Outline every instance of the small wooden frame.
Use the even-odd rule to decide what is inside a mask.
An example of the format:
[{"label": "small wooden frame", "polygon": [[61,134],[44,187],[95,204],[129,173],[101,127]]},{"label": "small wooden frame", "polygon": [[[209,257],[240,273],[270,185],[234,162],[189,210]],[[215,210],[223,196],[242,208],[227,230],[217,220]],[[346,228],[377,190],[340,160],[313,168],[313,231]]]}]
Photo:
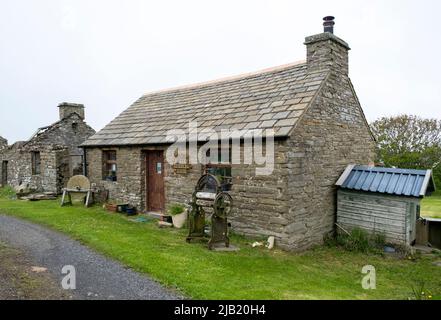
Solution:
[{"label": "small wooden frame", "polygon": [[63,206],[67,204],[72,204],[71,192],[72,193],[79,193],[86,194],[86,196],[85,207],[89,207],[90,204],[93,203],[93,194],[92,190],[81,190],[64,188],[61,202],[61,206]]},{"label": "small wooden frame", "polygon": [[88,207],[93,201],[93,193],[89,179],[87,177],[80,175],[71,177],[67,183],[67,187],[63,189],[63,193],[61,202],[61,206],[68,204],[72,204],[71,194],[74,193],[86,194],[85,206]]},{"label": "small wooden frame", "polygon": [[173,165],[172,166],[173,170],[175,174],[187,174],[189,170],[193,169],[191,164],[175,164]]}]

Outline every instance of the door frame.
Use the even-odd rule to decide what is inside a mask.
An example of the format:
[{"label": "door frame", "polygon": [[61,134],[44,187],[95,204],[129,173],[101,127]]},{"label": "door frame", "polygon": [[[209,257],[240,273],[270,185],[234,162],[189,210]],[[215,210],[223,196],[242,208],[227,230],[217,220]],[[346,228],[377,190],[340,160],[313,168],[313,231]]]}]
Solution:
[{"label": "door frame", "polygon": [[165,194],[165,166],[164,149],[151,149],[149,150],[143,150],[144,156],[144,169],[145,167],[144,177],[145,181],[144,186],[144,198],[145,212],[158,212],[158,210],[152,210],[150,206],[149,197],[149,161],[151,153],[161,153],[162,157],[162,198],[161,196],[162,202],[162,209],[159,210],[162,214],[165,210],[165,205],[166,201]]},{"label": "door frame", "polygon": [[7,160],[3,160],[1,163],[1,167],[0,178],[2,180],[0,180],[2,187],[6,186],[8,183],[8,162]]}]

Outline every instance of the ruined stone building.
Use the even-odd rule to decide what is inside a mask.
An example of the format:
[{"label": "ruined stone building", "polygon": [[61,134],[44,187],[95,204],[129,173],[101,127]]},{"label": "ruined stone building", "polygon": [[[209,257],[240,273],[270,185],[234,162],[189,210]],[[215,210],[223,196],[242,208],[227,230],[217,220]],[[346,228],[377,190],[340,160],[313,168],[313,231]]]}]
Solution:
[{"label": "ruined stone building", "polygon": [[83,150],[77,147],[96,132],[85,122],[84,106],[80,104],[63,103],[58,106],[59,110],[60,120],[49,126],[39,128],[35,134],[27,141],[17,142],[10,146],[5,142],[0,141],[0,182],[2,186],[8,185],[16,187],[21,185],[37,191],[44,191],[60,193],[69,178],[74,175],[83,173]]},{"label": "ruined stone building", "polygon": [[[206,171],[224,177],[234,201],[234,213],[230,220],[233,231],[248,235],[275,236],[277,244],[285,249],[302,250],[323,242],[323,237],[334,229],[336,206],[336,190],[334,185],[348,164],[367,164],[375,159],[375,142],[348,74],[348,44],[333,34],[333,21],[328,19],[323,33],[307,37],[305,41],[307,55],[305,61],[220,80],[150,93],[143,96],[95,135],[91,137],[82,145],[85,149],[88,177],[99,186],[108,190],[112,199],[132,204],[146,212],[163,212],[172,203],[189,202],[198,178]],[[198,132],[219,131],[223,129],[251,132],[268,129],[274,129],[274,169],[270,175],[256,175],[257,164],[210,163],[206,164],[171,164],[165,159],[171,142],[167,137],[169,130],[178,129],[188,132],[189,122],[196,123]],[[207,138],[199,134],[193,141],[189,134],[183,138],[188,147],[197,140],[201,149]],[[241,139],[242,158],[251,151]],[[267,143],[270,136],[261,134]]]},{"label": "ruined stone building", "polygon": [[0,150],[1,150],[7,147],[8,145],[8,140],[0,136]]}]

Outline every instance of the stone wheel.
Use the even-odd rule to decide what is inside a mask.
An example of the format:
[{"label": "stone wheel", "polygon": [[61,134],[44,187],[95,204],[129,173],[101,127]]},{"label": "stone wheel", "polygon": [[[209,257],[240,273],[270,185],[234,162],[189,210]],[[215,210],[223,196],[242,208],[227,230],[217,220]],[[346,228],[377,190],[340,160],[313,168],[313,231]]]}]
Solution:
[{"label": "stone wheel", "polygon": [[82,175],[77,175],[70,178],[67,184],[67,188],[70,189],[75,189],[80,191],[89,190],[90,190],[91,186],[91,184],[88,178]]}]

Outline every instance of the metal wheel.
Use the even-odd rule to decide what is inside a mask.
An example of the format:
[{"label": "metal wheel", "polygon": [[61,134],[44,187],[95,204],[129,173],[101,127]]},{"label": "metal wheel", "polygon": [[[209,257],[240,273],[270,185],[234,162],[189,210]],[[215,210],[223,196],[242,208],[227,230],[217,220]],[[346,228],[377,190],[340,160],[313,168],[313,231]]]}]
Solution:
[{"label": "metal wheel", "polygon": [[233,203],[232,197],[227,193],[225,192],[221,192],[216,196],[213,207],[214,209],[214,213],[217,217],[225,219],[228,215],[230,215],[232,209]]},{"label": "metal wheel", "polygon": [[204,174],[198,181],[195,190],[198,191],[210,191],[216,193],[217,193],[220,187],[220,183],[217,177],[213,175],[209,174]]}]

